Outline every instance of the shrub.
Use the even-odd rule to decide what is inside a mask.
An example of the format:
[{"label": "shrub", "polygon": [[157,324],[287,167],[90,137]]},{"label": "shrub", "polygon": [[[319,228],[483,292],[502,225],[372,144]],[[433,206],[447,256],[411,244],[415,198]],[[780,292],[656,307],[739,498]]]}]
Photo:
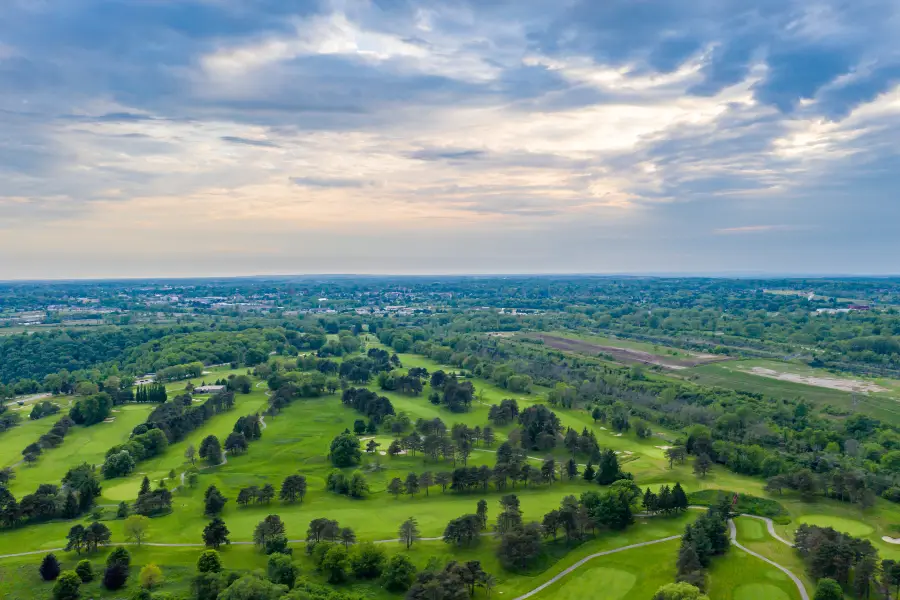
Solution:
[{"label": "shrub", "polygon": [[83,583],[87,583],[93,580],[94,577],[92,565],[91,565],[90,561],[85,559],[78,562],[75,568],[75,571],[78,575],[80,579]]},{"label": "shrub", "polygon": [[197,563],[197,570],[201,573],[219,573],[222,569],[222,563],[219,553],[215,550],[210,549],[201,553]]},{"label": "shrub", "polygon": [[75,571],[64,571],[58,578],[53,588],[52,594],[53,600],[77,600],[79,596],[79,589],[81,584],[81,580]]},{"label": "shrub", "polygon": [[55,580],[59,577],[61,570],[60,563],[53,553],[48,553],[42,560],[39,570],[41,577],[44,581],[51,581]]}]

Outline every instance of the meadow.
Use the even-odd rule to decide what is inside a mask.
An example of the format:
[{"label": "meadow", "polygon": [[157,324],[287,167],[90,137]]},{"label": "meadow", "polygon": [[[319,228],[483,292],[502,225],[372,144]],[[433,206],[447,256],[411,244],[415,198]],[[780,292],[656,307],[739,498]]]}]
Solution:
[{"label": "meadow", "polygon": [[[233,545],[222,550],[226,566],[242,570],[263,569],[266,560],[250,543],[254,526],[268,514],[279,514],[295,547],[305,536],[307,525],[313,518],[328,517],[354,529],[360,540],[393,540],[402,521],[415,516],[424,537],[440,537],[448,520],[474,511],[478,499],[486,498],[492,522],[501,494],[497,492],[458,494],[435,487],[414,497],[394,497],[385,490],[390,479],[412,472],[452,470],[452,462],[429,463],[421,456],[365,455],[361,466],[372,490],[367,499],[355,500],[325,491],[325,477],[333,469],[327,455],[331,438],[353,425],[359,414],[341,404],[340,393],[295,401],[276,416],[269,416],[261,439],[251,443],[248,453],[229,457],[226,464],[200,469],[197,487],[180,486],[180,474],[192,466],[184,458],[184,449],[211,434],[224,439],[239,416],[263,411],[267,404],[266,385],[256,380],[249,394],[237,394],[235,409],[215,416],[155,459],[141,462],[132,476],[105,481],[99,502],[115,543],[124,541],[123,521],[114,519],[116,503],[134,500],[144,475],[174,490],[173,513],[150,520],[147,545],[134,549],[134,564],[158,563],[164,567],[166,591],[185,594],[201,544],[201,532],[208,519],[203,514],[203,490],[214,484],[230,499],[223,514]],[[625,532],[606,532],[577,546],[549,542],[542,567],[524,575],[503,571],[494,555],[496,540],[486,538],[474,549],[456,550],[441,542],[424,541],[412,546],[409,557],[421,568],[432,555],[442,560],[479,560],[497,579],[496,593],[511,599],[532,590],[589,554],[679,534],[696,512],[670,518],[642,518]],[[679,482],[688,490],[723,489],[767,497],[761,480],[738,476],[717,467],[704,479],[693,474],[689,463],[669,469],[662,446],[678,432],[654,429],[660,435],[641,440],[632,433],[617,435],[595,422],[585,410],[555,410],[564,426],[595,431],[601,447],[617,449],[623,465],[643,488]],[[581,589],[599,590],[594,598],[613,600],[648,598],[657,587],[673,580],[677,540],[593,559],[535,597],[577,599]],[[99,465],[107,448],[127,439],[133,427],[143,421],[153,406],[131,405],[117,407],[114,422],[73,428],[60,447],[46,452],[34,467],[19,467],[11,488],[18,496],[31,491],[41,482],[57,482],[68,469],[84,462]],[[727,556],[717,559],[710,573],[711,597],[741,600],[763,597],[779,600],[797,598],[796,588],[781,572],[734,548]],[[882,500],[862,518],[857,508],[825,500],[807,504],[789,495],[773,497],[785,506],[793,521],[777,528],[788,539],[799,522],[833,523],[850,529],[863,518],[870,526],[866,534],[886,557],[900,557],[900,548],[880,541],[900,517],[900,510]],[[456,422],[485,426],[489,405],[511,396],[509,392],[475,377],[476,399],[468,413],[455,414],[427,402],[428,386],[419,397],[388,393],[396,411],[408,414],[412,420],[440,417],[448,426]],[[60,548],[72,523],[60,521],[0,532],[0,554],[34,552]],[[34,599],[34,589],[46,590],[37,597],[48,597],[50,587],[40,581],[35,570],[41,555],[0,558],[0,597]],[[278,488],[285,476],[296,473],[306,475],[309,491],[302,503],[241,507],[234,501],[240,488],[268,483]],[[525,520],[538,520],[569,494],[577,495],[598,486],[580,480],[508,490],[519,495]],[[791,549],[760,535],[755,522],[739,518],[739,539],[799,574],[803,568]],[[25,423],[3,435],[0,457],[6,466],[18,462],[19,450],[51,426],[54,417]],[[378,599],[396,597],[371,584],[347,584],[347,588]],[[522,408],[545,401],[546,390],[537,388],[530,394],[513,394]],[[402,354],[403,367],[422,366],[432,371],[443,366],[420,356]],[[493,448],[478,447],[469,459],[469,465],[494,464]],[[247,370],[216,369],[193,382],[197,383]],[[84,592],[98,598],[120,598],[92,583]],[[295,553],[305,575],[318,577],[301,550]],[[59,552],[65,567],[71,567],[79,556]],[[512,425],[497,429],[497,445],[512,431]],[[169,383],[170,396],[183,390],[186,382]],[[380,433],[376,438],[384,451],[392,438]],[[386,542],[389,552],[406,552],[399,543]],[[569,458],[564,449],[551,453],[560,460]],[[99,567],[105,552],[92,557]],[[546,457],[531,455],[535,462]]]}]

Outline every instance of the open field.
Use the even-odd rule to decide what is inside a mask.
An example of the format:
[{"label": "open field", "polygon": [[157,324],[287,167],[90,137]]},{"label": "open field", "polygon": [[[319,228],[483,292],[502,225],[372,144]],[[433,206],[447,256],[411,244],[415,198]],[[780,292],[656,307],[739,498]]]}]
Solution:
[{"label": "open field", "polygon": [[[867,379],[843,377],[821,369],[813,369],[805,365],[767,360],[743,360],[725,363],[702,365],[678,373],[700,384],[711,385],[767,394],[775,397],[792,398],[802,398],[821,407],[829,405],[841,410],[851,412],[862,412],[892,424],[900,424],[900,381],[889,379]],[[857,385],[854,381],[876,386],[886,391],[874,393],[852,393],[847,390]],[[764,375],[767,371],[773,371],[781,377]],[[810,384],[814,382],[830,384],[827,386]]]},{"label": "open field", "polygon": [[[326,516],[354,529],[361,541],[394,539],[398,525],[411,515],[417,518],[423,536],[440,536],[448,520],[473,511],[480,498],[488,500],[490,520],[496,516],[500,492],[464,494],[442,493],[438,485],[414,497],[393,497],[385,491],[389,480],[413,472],[451,470],[451,462],[428,463],[422,457],[365,455],[362,466],[372,491],[366,500],[354,500],[325,491],[323,481],[332,468],[327,456],[330,440],[361,416],[341,404],[339,394],[295,401],[276,417],[268,417],[262,439],[251,443],[248,453],[230,457],[225,465],[201,470],[197,488],[175,490],[173,513],[150,520],[149,544],[193,544],[189,547],[146,547],[136,550],[135,563],[161,563],[168,578],[165,590],[183,594],[200,548],[200,533],[207,520],[203,515],[203,490],[213,483],[230,499],[222,515],[236,544],[224,550],[226,564],[243,570],[264,567],[264,558],[249,545],[255,525],[268,514],[280,514],[291,540],[303,539],[310,519]],[[457,551],[439,542],[422,542],[409,555],[421,568],[431,555],[442,559],[479,560],[498,578],[497,597],[515,598],[539,586],[579,560],[594,553],[679,534],[692,514],[671,518],[641,519],[625,532],[605,533],[574,548],[549,543],[545,562],[534,573],[512,574],[501,570],[494,554],[495,541],[487,538],[475,549]],[[677,542],[672,541],[594,559],[541,592],[536,598],[579,598],[577,590],[602,588],[599,598],[644,600],[662,584],[673,580]],[[668,469],[659,438],[639,439],[632,433],[617,436],[594,422],[586,411],[555,409],[564,426],[595,431],[601,446],[614,448],[642,488],[681,482],[686,490],[726,489],[764,496],[763,481],[736,475],[717,467],[703,480],[692,474],[690,462]],[[40,482],[58,481],[67,469],[84,461],[100,464],[106,448],[127,438],[132,428],[146,417],[152,405],[119,406],[115,422],[74,429],[60,448],[49,451],[34,468],[21,469],[12,487],[17,495],[29,492]],[[237,394],[235,410],[215,416],[157,458],[140,463],[132,476],[103,482],[102,505],[134,500],[144,472],[156,483],[174,470],[177,479],[165,481],[170,490],[178,485],[178,475],[189,467],[183,456],[185,447],[212,433],[224,439],[238,417],[266,407],[265,385],[254,386],[250,394]],[[731,555],[717,561],[709,577],[716,598],[747,600],[758,597],[796,599],[796,588],[781,572],[733,548]],[[474,377],[476,401],[469,412],[457,415],[427,402],[428,388],[418,397],[387,393],[396,409],[414,419],[439,417],[449,424],[486,425],[488,405],[515,396],[522,408],[544,401],[546,391],[538,388],[531,394],[514,394]],[[297,472],[307,476],[309,491],[302,504],[240,507],[234,502],[240,487],[272,483],[277,489],[285,476]],[[0,532],[0,547],[21,552],[62,547],[72,522],[61,521]],[[526,521],[535,520],[558,505],[563,496],[598,488],[581,480],[506,490],[519,495]],[[0,595],[11,598],[32,598],[31,589],[40,585],[34,572],[39,556],[0,559]],[[827,500],[809,504],[787,495],[779,498],[795,521],[778,530],[789,539],[801,518],[858,518],[858,509]],[[869,536],[885,557],[900,556],[900,548],[879,541],[900,518],[900,508],[880,500],[863,520],[874,523]],[[740,539],[750,548],[794,569],[790,548],[778,546],[756,522],[739,523]],[[25,441],[52,421],[27,422],[5,434]],[[441,366],[423,357],[402,354],[403,367],[421,366],[433,371]],[[469,460],[469,465],[494,464],[493,449],[478,447]],[[114,510],[110,505],[104,515],[116,543],[125,540],[121,521],[111,519]],[[373,598],[396,597],[368,584],[352,584]],[[84,590],[97,598],[116,598],[93,584]],[[301,551],[294,553],[308,575],[317,577]],[[198,379],[210,381],[234,371],[222,369]],[[512,431],[512,425],[497,429],[498,444]],[[3,459],[17,460],[18,451],[9,451],[3,445]],[[170,395],[184,388],[185,382],[169,383]],[[381,433],[377,437],[384,450],[391,437]],[[569,458],[563,449],[551,453],[560,460]],[[399,544],[387,544],[390,552],[403,551]],[[61,553],[68,567],[76,557]]]},{"label": "open field", "polygon": [[649,344],[592,336],[576,336],[569,334],[555,334],[531,333],[525,337],[541,340],[550,348],[593,356],[600,354],[608,354],[617,361],[627,364],[640,364],[655,365],[678,370],[705,364],[727,360],[727,357],[663,348]]}]

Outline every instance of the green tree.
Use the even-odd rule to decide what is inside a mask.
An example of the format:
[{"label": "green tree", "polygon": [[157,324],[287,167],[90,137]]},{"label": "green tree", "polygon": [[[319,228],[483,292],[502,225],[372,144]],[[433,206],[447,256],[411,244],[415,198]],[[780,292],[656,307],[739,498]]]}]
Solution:
[{"label": "green tree", "polygon": [[230,533],[223,520],[219,517],[214,517],[205,527],[202,534],[204,543],[208,548],[218,549],[221,545],[230,543],[228,537]]},{"label": "green tree", "polygon": [[221,445],[218,439],[215,435],[209,435],[202,440],[199,450],[199,456],[206,461],[209,465],[214,466],[221,464],[223,462],[223,458]]},{"label": "green tree", "polygon": [[291,557],[287,555],[279,553],[275,553],[269,557],[267,565],[267,575],[270,581],[276,584],[287,586],[289,589],[293,587],[296,579],[299,574],[299,568],[293,564]]},{"label": "green tree", "polygon": [[395,477],[387,484],[387,491],[393,495],[396,500],[403,491],[404,487],[403,482],[399,477]]},{"label": "green tree", "polygon": [[64,571],[59,576],[54,585],[52,592],[53,600],[77,600],[79,597],[79,590],[81,583],[81,579],[75,571]]},{"label": "green tree", "polygon": [[41,578],[45,581],[51,581],[55,580],[60,576],[61,568],[59,561],[53,553],[50,553],[45,555],[39,567],[39,571]]},{"label": "green tree", "polygon": [[823,578],[818,581],[813,600],[843,600],[844,596],[843,590],[836,580],[828,578]]},{"label": "green tree", "polygon": [[414,542],[419,539],[420,534],[415,517],[411,517],[402,523],[399,529],[399,536],[400,542],[405,544],[407,550],[411,547]]},{"label": "green tree", "polygon": [[697,456],[694,461],[693,472],[701,478],[705,478],[706,476],[712,468],[712,461],[708,455],[704,453]]},{"label": "green tree", "polygon": [[389,559],[383,573],[383,579],[385,587],[390,591],[397,592],[407,591],[412,583],[415,576],[416,571],[415,567],[407,556],[403,554],[396,554]]},{"label": "green tree", "polygon": [[353,466],[359,464],[362,456],[359,439],[348,431],[346,431],[333,439],[331,443],[329,456],[332,463],[335,467],[342,468]]},{"label": "green tree", "polygon": [[346,580],[349,563],[349,554],[347,549],[341,545],[332,545],[324,555],[320,568],[325,575],[328,582],[333,584],[340,583]]},{"label": "green tree", "polygon": [[92,565],[89,560],[85,559],[78,562],[75,568],[75,571],[78,575],[82,583],[88,583],[93,580],[94,577]]},{"label": "green tree", "polygon": [[386,559],[386,554],[383,548],[376,545],[371,542],[365,542],[356,546],[350,555],[350,568],[355,577],[359,579],[374,579],[381,576]]},{"label": "green tree", "polygon": [[654,595],[652,600],[709,600],[708,596],[702,594],[699,588],[685,582],[667,584],[660,587]]},{"label": "green tree", "polygon": [[277,600],[286,594],[287,590],[285,586],[276,584],[253,575],[246,575],[236,580],[223,591],[218,594],[217,600]]},{"label": "green tree", "polygon": [[197,563],[197,571],[201,573],[219,573],[222,569],[222,562],[219,553],[215,550],[209,549],[202,552],[199,557]]},{"label": "green tree", "polygon": [[133,542],[139,547],[146,538],[149,525],[149,520],[146,516],[140,515],[133,515],[126,518],[123,524],[124,531],[126,540]]},{"label": "green tree", "polygon": [[142,568],[139,574],[139,582],[141,587],[145,589],[150,590],[162,584],[163,578],[162,570],[156,565],[152,563],[149,563]]}]

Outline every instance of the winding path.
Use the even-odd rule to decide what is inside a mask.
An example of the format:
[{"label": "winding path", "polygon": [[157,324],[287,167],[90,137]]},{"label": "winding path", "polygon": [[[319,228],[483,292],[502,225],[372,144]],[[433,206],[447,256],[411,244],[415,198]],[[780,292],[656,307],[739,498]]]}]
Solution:
[{"label": "winding path", "polygon": [[[591,560],[600,557],[624,551],[680,539],[680,534],[650,541],[638,543],[606,551],[596,553],[585,557],[534,589],[514,599],[515,600],[524,600],[537,594],[558,581]],[[808,598],[803,599],[808,600]]]},{"label": "winding path", "polygon": [[[737,540],[737,531],[733,520],[729,520],[729,524],[731,543],[748,554],[762,560],[778,569],[784,573],[796,584],[802,600],[810,600],[810,597],[802,581],[787,568],[751,550],[740,544]],[[778,536],[774,536],[777,540],[788,543]],[[768,520],[771,528],[771,520]],[[770,533],[773,531],[770,527]]]}]

